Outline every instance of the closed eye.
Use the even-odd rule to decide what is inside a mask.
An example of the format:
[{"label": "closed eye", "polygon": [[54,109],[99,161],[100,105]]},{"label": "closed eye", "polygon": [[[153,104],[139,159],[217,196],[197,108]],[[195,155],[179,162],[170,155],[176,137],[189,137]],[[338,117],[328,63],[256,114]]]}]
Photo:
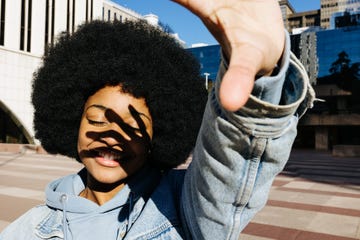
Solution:
[{"label": "closed eye", "polygon": [[87,119],[89,124],[97,127],[102,127],[107,125],[107,122],[100,121],[96,121],[89,119]]},{"label": "closed eye", "polygon": [[[97,127],[103,127],[108,126],[106,125],[110,122],[104,121],[99,121],[88,119],[87,119],[89,124],[94,126]],[[129,131],[131,131],[137,135],[140,136],[142,136],[141,131],[142,130],[136,127],[134,127],[128,124],[127,124],[122,127],[124,127]]]}]

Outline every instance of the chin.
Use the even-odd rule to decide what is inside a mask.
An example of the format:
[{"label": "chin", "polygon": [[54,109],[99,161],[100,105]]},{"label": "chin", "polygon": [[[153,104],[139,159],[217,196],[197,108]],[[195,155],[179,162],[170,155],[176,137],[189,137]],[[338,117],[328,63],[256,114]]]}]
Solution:
[{"label": "chin", "polygon": [[123,183],[124,181],[128,176],[123,172],[104,172],[102,173],[98,173],[92,174],[93,178],[98,182],[104,184],[112,184],[119,183],[119,185]]}]

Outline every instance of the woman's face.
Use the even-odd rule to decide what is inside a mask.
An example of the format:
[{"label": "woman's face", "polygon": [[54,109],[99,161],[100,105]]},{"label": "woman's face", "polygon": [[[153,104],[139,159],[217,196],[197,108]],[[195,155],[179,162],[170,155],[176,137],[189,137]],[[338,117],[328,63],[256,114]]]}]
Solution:
[{"label": "woman's face", "polygon": [[144,99],[140,98],[135,98],[131,95],[122,92],[120,86],[108,86],[99,90],[93,95],[89,97],[85,105],[80,125],[78,140],[78,151],[80,159],[85,166],[88,172],[88,180],[95,181],[92,183],[105,184],[123,184],[125,179],[135,173],[145,164],[150,148],[150,142],[153,134],[152,121],[149,111]]}]

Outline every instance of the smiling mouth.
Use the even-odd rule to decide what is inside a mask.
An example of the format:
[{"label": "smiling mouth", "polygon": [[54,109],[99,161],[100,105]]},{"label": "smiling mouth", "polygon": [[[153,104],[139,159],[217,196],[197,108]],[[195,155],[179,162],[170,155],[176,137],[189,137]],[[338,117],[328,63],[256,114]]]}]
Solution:
[{"label": "smiling mouth", "polygon": [[113,149],[105,148],[97,148],[90,151],[93,152],[94,156],[97,156],[102,158],[107,161],[123,161],[126,157],[126,156],[124,152]]},{"label": "smiling mouth", "polygon": [[118,154],[116,154],[105,152],[98,152],[98,154],[106,160],[114,161],[118,161],[122,159],[121,158],[122,156]]}]

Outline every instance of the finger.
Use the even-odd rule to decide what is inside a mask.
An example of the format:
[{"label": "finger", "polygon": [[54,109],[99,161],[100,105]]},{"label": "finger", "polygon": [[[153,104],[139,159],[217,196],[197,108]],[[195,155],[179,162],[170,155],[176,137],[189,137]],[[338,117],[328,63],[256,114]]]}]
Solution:
[{"label": "finger", "polygon": [[180,5],[193,13],[198,17],[202,19],[202,16],[206,16],[210,13],[210,9],[212,9],[213,5],[214,4],[210,1],[207,1],[204,5],[202,1],[198,1],[180,0],[171,0],[171,1]]},{"label": "finger", "polygon": [[128,140],[125,139],[121,134],[116,131],[112,130],[108,130],[106,131],[97,132],[95,131],[90,131],[86,133],[86,135],[87,137],[92,139],[95,141],[97,141],[105,144],[108,145],[108,142],[105,140],[103,139],[111,138],[115,140],[120,144],[111,145],[113,146],[111,147],[118,146],[122,147],[122,145],[126,143]]},{"label": "finger", "polygon": [[146,142],[150,142],[150,137],[146,130],[146,126],[142,118],[141,117],[139,112],[131,105],[128,106],[130,107],[128,107],[131,114],[135,120],[137,124],[139,127],[141,136],[143,137]]},{"label": "finger", "polygon": [[234,112],[240,109],[247,101],[249,97],[252,90],[254,78],[253,75],[246,71],[246,70],[239,67],[233,67],[228,70],[224,77],[220,86],[220,93],[219,91],[220,102],[224,109]]},{"label": "finger", "polygon": [[232,50],[232,53],[229,66],[227,71],[223,78],[220,86],[219,95],[221,104],[226,110],[231,111],[236,111],[240,109],[244,105],[245,105],[250,95],[253,88],[256,74],[260,71],[260,68],[262,60],[262,55],[259,50],[251,46],[242,46]]},{"label": "finger", "polygon": [[124,121],[116,112],[111,109],[107,109],[105,112],[105,116],[108,120],[110,123],[114,123],[118,125],[121,130],[121,134],[123,134],[123,137],[128,141],[132,140],[136,135],[131,127],[126,123]]}]

